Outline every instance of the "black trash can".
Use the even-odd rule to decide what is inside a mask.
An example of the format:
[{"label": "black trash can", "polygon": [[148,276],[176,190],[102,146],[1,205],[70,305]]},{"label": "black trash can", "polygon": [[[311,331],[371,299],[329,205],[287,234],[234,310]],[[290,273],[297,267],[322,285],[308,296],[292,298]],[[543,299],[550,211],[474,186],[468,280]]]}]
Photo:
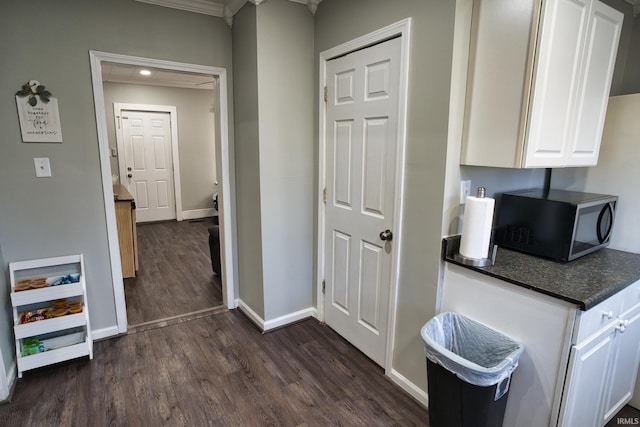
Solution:
[{"label": "black trash can", "polygon": [[512,339],[484,325],[456,313],[446,312],[433,317],[421,330],[427,362],[429,409],[430,427],[502,427],[510,387],[511,375],[517,366],[523,347]]},{"label": "black trash can", "polygon": [[219,276],[221,276],[221,263],[220,248],[220,244],[219,225],[212,226],[208,229],[209,235],[209,243],[211,262],[213,272]]}]

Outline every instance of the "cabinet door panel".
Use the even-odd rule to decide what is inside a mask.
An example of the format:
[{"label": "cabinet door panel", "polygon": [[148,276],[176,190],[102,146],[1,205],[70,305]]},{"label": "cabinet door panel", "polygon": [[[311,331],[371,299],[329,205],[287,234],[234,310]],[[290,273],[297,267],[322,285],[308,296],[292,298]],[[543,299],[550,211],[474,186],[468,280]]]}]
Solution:
[{"label": "cabinet door panel", "polygon": [[560,426],[566,426],[599,427],[602,419],[602,395],[608,378],[607,369],[612,357],[614,330],[611,328],[585,343],[577,346],[573,346],[571,352],[569,370],[565,388],[561,411]]},{"label": "cabinet door panel", "polygon": [[552,0],[547,3],[542,20],[542,29],[537,56],[537,65],[534,83],[525,160],[525,167],[544,167],[564,165],[567,151],[567,142],[572,135],[572,115],[581,62],[585,29],[587,22],[588,0]]},{"label": "cabinet door panel", "polygon": [[530,47],[532,36],[532,23],[536,18],[536,2],[531,0],[485,0],[473,2],[473,15],[476,23],[471,26],[471,37],[469,51],[469,67],[466,91],[463,148],[461,152],[461,164],[506,167],[521,167],[524,119],[530,90],[531,58]]},{"label": "cabinet door panel", "polygon": [[609,421],[631,398],[633,394],[639,364],[640,366],[640,303],[636,307],[621,316],[622,319],[629,322],[623,332],[618,332],[615,337],[614,342],[615,353],[612,362],[612,368],[610,377],[612,382],[611,387],[605,400],[605,407],[603,424]]},{"label": "cabinet door panel", "polygon": [[597,1],[593,5],[590,20],[590,24],[586,42],[584,70],[578,95],[578,105],[575,133],[567,162],[571,166],[591,166],[597,164],[599,149],[602,136],[606,111],[613,73],[623,17],[621,13]]}]

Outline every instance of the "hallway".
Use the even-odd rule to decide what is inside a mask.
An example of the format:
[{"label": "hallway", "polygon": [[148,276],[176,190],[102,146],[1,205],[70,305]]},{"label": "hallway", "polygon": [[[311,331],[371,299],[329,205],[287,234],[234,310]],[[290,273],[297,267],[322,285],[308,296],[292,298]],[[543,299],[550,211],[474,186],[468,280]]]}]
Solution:
[{"label": "hallway", "polygon": [[220,306],[223,302],[220,277],[214,274],[212,270],[208,242],[208,228],[213,225],[211,217],[198,220],[177,222],[173,221],[142,224],[137,225],[139,258],[139,270],[135,278],[124,280],[128,325],[132,326]]}]

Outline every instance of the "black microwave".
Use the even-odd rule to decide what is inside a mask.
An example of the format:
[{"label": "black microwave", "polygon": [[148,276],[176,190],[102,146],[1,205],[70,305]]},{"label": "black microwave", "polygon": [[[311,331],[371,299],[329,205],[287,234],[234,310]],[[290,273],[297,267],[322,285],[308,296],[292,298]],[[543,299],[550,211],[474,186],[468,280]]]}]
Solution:
[{"label": "black microwave", "polygon": [[617,201],[617,196],[558,190],[527,190],[525,191],[503,193],[498,206],[494,242],[499,246],[558,261],[570,261],[607,246],[609,242],[613,226]]}]

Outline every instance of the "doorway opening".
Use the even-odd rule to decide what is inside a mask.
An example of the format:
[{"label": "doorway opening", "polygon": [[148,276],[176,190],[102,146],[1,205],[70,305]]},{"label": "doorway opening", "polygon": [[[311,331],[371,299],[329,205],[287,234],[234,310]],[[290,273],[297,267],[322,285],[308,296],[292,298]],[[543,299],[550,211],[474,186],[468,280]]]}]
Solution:
[{"label": "doorway opening", "polygon": [[[233,217],[231,213],[235,202],[231,181],[228,132],[227,81],[226,69],[220,68],[100,52],[90,51],[91,66],[94,94],[103,190],[105,207],[113,288],[116,309],[117,333],[127,333],[128,324],[124,282],[122,273],[113,197],[113,183],[121,178],[119,174],[113,178],[112,169],[112,155],[117,153],[110,145],[103,78],[103,68],[113,64],[128,67],[143,67],[166,73],[165,77],[169,75],[182,76],[185,80],[194,77],[204,78],[210,83],[215,83],[215,96],[210,99],[215,117],[215,167],[218,181],[217,188],[210,187],[210,197],[217,192],[219,208],[219,230],[221,273],[221,286],[223,306],[229,309],[235,308],[235,261],[234,256]],[[184,225],[202,220],[203,212],[196,209],[188,215],[182,215]],[[159,294],[163,293],[161,275],[156,279],[160,282],[155,292]],[[167,82],[162,86],[171,86]],[[203,245],[199,240],[197,245]]]}]

